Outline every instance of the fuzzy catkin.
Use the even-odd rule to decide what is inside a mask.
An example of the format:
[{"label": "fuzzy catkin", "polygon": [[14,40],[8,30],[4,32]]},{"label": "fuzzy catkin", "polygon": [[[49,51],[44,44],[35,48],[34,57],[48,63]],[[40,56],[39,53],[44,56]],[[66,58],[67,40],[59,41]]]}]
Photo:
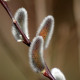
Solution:
[{"label": "fuzzy catkin", "polygon": [[64,75],[61,71],[61,70],[57,68],[53,68],[51,71],[52,74],[56,80],[66,80],[65,76]]},{"label": "fuzzy catkin", "polygon": [[[29,39],[28,26],[28,16],[27,12],[25,8],[19,8],[16,12],[14,16],[15,20],[17,21],[20,27],[28,39]],[[14,37],[17,41],[18,42],[24,41],[23,40],[22,36],[14,24],[12,26],[12,33]]]},{"label": "fuzzy catkin", "polygon": [[31,61],[29,61],[32,68],[35,72],[40,72],[44,70],[45,66],[44,60],[43,57],[43,42],[44,44],[43,39],[41,36],[38,36],[34,38],[29,49],[29,60]]},{"label": "fuzzy catkin", "polygon": [[53,16],[50,15],[46,17],[45,18],[42,22],[36,34],[36,36],[42,36],[44,40],[44,48],[47,48],[51,39],[54,29],[54,20]]}]

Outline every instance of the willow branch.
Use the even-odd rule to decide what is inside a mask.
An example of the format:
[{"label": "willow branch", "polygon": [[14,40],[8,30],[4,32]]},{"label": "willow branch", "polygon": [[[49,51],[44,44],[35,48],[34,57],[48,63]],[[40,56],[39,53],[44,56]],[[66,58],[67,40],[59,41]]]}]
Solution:
[{"label": "willow branch", "polygon": [[18,23],[14,18],[6,2],[2,0],[0,0],[0,2],[10,17],[12,19],[13,23],[21,34],[24,40],[23,43],[24,43],[29,46],[30,46],[31,42],[30,41],[23,32],[20,28]]},{"label": "willow branch", "polygon": [[[0,0],[0,2],[8,14],[12,20],[13,23],[21,34],[24,40],[23,43],[24,43],[29,46],[30,46],[31,42],[30,41],[23,32],[20,28],[19,24],[18,23],[14,18],[6,2],[2,0]],[[46,64],[46,71],[43,75],[51,80],[55,80],[55,79],[48,68]]]},{"label": "willow branch", "polygon": [[50,79],[51,80],[56,80],[52,74],[51,73],[49,69],[45,63],[46,70],[43,75]]}]

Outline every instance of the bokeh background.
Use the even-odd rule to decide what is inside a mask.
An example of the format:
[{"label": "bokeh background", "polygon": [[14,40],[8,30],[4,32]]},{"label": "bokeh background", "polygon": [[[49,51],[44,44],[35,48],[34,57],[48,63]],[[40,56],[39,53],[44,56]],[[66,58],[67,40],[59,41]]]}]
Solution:
[{"label": "bokeh background", "polygon": [[[52,37],[52,39],[49,46],[44,55],[45,56],[45,60],[50,70],[51,69],[55,67],[56,67],[60,68],[63,73],[65,74],[66,78],[66,80],[80,80],[80,0],[9,0],[8,3],[10,9],[13,15],[15,15],[14,14],[18,8],[23,7],[27,10],[28,14],[28,20],[30,40],[32,41],[41,22],[45,17],[49,15],[53,15],[55,19],[55,24],[54,33]],[[25,45],[22,43],[17,43],[15,39],[13,37],[11,31],[12,21],[0,3],[0,80],[49,80],[42,75],[34,72],[33,71],[30,66],[29,63],[28,50],[29,48]]]}]

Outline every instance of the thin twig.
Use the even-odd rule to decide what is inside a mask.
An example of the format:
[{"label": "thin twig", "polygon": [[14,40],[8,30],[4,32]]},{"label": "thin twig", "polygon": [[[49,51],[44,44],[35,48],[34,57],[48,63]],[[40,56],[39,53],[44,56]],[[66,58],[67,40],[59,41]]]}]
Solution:
[{"label": "thin twig", "polygon": [[45,65],[46,69],[43,75],[47,77],[51,80],[56,80],[54,77],[51,73],[49,69],[45,63]]},{"label": "thin twig", "polygon": [[24,40],[23,43],[27,44],[26,45],[30,46],[31,42],[30,41],[23,32],[20,28],[18,23],[14,18],[6,2],[2,0],[0,0],[0,2],[5,9],[9,15],[13,22],[13,23],[21,34]]}]

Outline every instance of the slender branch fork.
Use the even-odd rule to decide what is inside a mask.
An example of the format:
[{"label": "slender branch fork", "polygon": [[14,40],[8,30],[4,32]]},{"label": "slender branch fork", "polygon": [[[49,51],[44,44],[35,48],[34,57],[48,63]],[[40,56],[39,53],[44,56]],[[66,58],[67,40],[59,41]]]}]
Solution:
[{"label": "slender branch fork", "polygon": [[[14,18],[8,6],[6,1],[2,0],[0,0],[0,2],[8,14],[12,20],[13,23],[18,30],[21,34],[23,38],[24,41],[22,42],[24,43],[30,47],[31,42],[30,41],[23,32],[20,28],[18,23]],[[51,80],[56,80],[51,73],[47,66],[46,64],[46,71],[42,74]]]},{"label": "slender branch fork", "polygon": [[43,75],[47,77],[51,80],[56,80],[52,74],[51,73],[49,69],[45,63],[46,69],[46,70]]}]

